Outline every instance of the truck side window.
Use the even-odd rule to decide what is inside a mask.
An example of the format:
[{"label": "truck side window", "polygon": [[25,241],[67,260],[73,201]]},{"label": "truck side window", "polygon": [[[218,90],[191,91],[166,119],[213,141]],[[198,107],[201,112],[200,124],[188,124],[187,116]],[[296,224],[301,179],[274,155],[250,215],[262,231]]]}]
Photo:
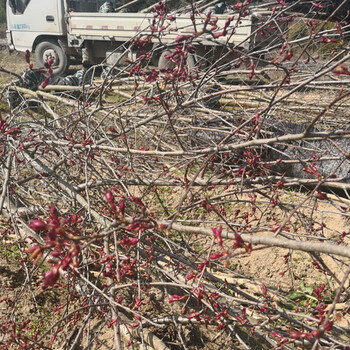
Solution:
[{"label": "truck side window", "polygon": [[23,14],[28,5],[30,1],[31,0],[10,0],[9,2],[9,6],[11,7],[13,14],[19,15],[17,14]]}]

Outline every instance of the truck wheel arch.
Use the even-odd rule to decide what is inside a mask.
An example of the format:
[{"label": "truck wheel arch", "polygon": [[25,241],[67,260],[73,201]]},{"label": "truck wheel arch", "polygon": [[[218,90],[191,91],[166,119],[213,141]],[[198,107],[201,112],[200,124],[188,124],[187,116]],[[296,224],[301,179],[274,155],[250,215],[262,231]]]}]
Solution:
[{"label": "truck wheel arch", "polygon": [[56,61],[57,67],[53,69],[54,74],[58,75],[62,75],[68,70],[69,64],[69,57],[56,38],[52,37],[42,37],[38,38],[33,46],[33,50],[35,53],[35,58],[38,68],[43,68],[45,63],[49,57],[54,57]]}]

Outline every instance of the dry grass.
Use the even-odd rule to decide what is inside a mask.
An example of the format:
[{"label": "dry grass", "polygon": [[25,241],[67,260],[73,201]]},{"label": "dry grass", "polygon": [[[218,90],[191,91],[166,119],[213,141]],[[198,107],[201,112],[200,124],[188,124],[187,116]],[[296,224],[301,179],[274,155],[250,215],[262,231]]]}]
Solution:
[{"label": "dry grass", "polygon": [[[25,60],[24,55],[23,53],[13,52],[11,53],[7,50],[2,50],[4,51],[0,51],[0,66],[10,72],[12,72],[18,74],[27,68],[28,66]],[[0,85],[1,87],[6,84],[12,81],[14,78],[11,74],[5,73],[0,73]]]},{"label": "dry grass", "polygon": [[6,36],[6,31],[7,27],[6,23],[0,23],[0,38],[5,38]]}]

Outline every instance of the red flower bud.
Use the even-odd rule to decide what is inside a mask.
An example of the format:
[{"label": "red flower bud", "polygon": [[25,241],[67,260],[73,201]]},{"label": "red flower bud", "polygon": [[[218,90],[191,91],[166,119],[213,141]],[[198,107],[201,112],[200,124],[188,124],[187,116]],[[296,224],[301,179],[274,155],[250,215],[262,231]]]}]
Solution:
[{"label": "red flower bud", "polygon": [[218,228],[220,229],[212,228],[212,230],[213,234],[216,239],[217,239],[219,244],[220,244],[221,248],[223,246],[222,237],[222,227]]},{"label": "red flower bud", "polygon": [[314,195],[320,200],[324,200],[328,199],[328,197],[326,193],[319,191]]},{"label": "red flower bud", "polygon": [[122,198],[120,201],[119,199],[119,208],[120,212],[122,215],[123,216],[125,215],[125,211],[126,205],[125,207],[125,202]]},{"label": "red flower bud", "polygon": [[114,202],[114,198],[113,193],[109,190],[107,190],[105,194],[105,197],[108,203],[110,203],[110,204]]},{"label": "red flower bud", "polygon": [[47,226],[45,222],[41,219],[35,219],[30,221],[29,227],[35,231],[45,230]]},{"label": "red flower bud", "polygon": [[25,52],[25,59],[28,64],[30,64],[30,52],[31,51],[27,50]]},{"label": "red flower bud", "polygon": [[297,331],[293,329],[289,329],[291,330],[288,330],[289,336],[293,339],[300,339],[302,337],[302,333]]},{"label": "red flower bud", "polygon": [[60,276],[59,272],[59,268],[58,266],[54,266],[52,269],[45,274],[44,281],[42,285],[43,290],[44,289],[49,286],[53,286],[58,280]]},{"label": "red flower bud", "polygon": [[50,57],[44,64],[45,68],[49,69],[53,64],[55,59],[52,57]]},{"label": "red flower bud", "polygon": [[277,232],[281,227],[281,225],[273,225],[272,230],[273,232]]},{"label": "red flower bud", "polygon": [[342,65],[338,65],[332,72],[333,74],[338,75],[350,75],[350,71],[344,66]]},{"label": "red flower bud", "polygon": [[175,40],[176,42],[177,43],[181,43],[179,42],[185,41],[192,37],[192,35],[178,35]]},{"label": "red flower bud", "polygon": [[57,211],[55,205],[52,204],[50,207],[49,212],[50,210],[50,217],[54,220],[58,220],[58,216]]},{"label": "red flower bud", "polygon": [[267,296],[267,289],[265,285],[263,283],[260,288],[261,288],[262,295],[265,297]]},{"label": "red flower bud", "polygon": [[215,260],[225,255],[225,253],[223,252],[217,252],[219,253],[215,253],[210,256],[211,261],[212,260]]},{"label": "red flower bud", "polygon": [[333,325],[333,321],[328,321],[330,322],[327,322],[324,328],[324,331],[327,332],[332,330]]},{"label": "red flower bud", "polygon": [[41,87],[44,88],[48,85],[49,79],[50,78],[47,78],[41,83]]},{"label": "red flower bud", "polygon": [[179,301],[187,298],[187,295],[181,296],[177,295],[173,295],[169,297],[169,303],[173,303],[175,301]]}]

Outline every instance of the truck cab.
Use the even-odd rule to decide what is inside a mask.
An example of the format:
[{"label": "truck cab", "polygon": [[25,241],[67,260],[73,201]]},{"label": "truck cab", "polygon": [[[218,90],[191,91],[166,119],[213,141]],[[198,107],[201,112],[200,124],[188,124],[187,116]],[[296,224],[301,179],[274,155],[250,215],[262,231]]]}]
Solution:
[{"label": "truck cab", "polygon": [[43,66],[49,57],[54,57],[56,66],[59,67],[60,73],[66,69],[68,63],[62,47],[66,37],[67,30],[64,17],[65,9],[65,5],[64,0],[47,0],[43,1],[31,0],[7,0],[6,6],[7,18],[7,39],[10,50],[23,51],[35,51],[37,64]]},{"label": "truck cab", "polygon": [[47,0],[43,1],[27,0],[7,0],[7,18],[8,30],[7,30],[9,42],[13,49],[20,51],[32,50],[36,42],[40,41],[42,37],[54,37],[66,35],[66,27],[64,21],[64,7],[63,0]]}]

